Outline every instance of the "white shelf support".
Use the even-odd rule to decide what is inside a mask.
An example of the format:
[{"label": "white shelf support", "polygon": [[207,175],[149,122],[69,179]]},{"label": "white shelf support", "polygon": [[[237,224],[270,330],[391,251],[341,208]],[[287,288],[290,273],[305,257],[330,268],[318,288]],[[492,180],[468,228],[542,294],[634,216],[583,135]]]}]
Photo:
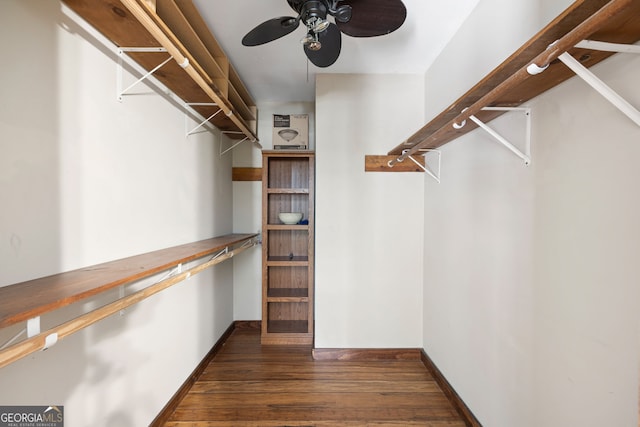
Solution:
[{"label": "white shelf support", "polygon": [[148,48],[126,47],[118,48],[118,53],[119,57],[117,67],[117,97],[118,101],[122,102],[124,96],[129,95],[128,93],[131,89],[151,76],[158,70],[172,59],[172,55],[157,66],[148,72],[124,89],[123,88],[123,59],[127,52],[146,52],[157,53],[168,52],[165,48],[160,47]]},{"label": "white shelf support", "polygon": [[1,346],[0,347],[0,351],[4,350],[4,349],[9,347],[11,345],[18,339],[27,332],[27,328],[23,328],[15,335]]},{"label": "white shelf support", "polygon": [[621,53],[631,53],[640,54],[640,45],[634,45],[615,43],[597,41],[589,40],[584,40],[580,42],[574,47],[595,50],[612,52]]},{"label": "white shelf support", "polygon": [[[599,93],[635,123],[640,127],[640,112],[632,105],[572,56],[567,51],[557,57],[561,61],[579,77]],[[583,40],[574,46],[579,48],[620,53],[631,53],[640,54],[640,46],[634,45],[604,42],[589,40]],[[533,64],[531,64],[528,69],[529,73],[533,75],[544,71],[546,67],[540,68]]]},{"label": "white shelf support", "polygon": [[[119,286],[118,289],[119,298],[121,299],[125,297],[126,295],[126,291],[124,283],[123,285]],[[125,314],[125,310],[124,308],[119,311],[119,316],[123,316]]]},{"label": "white shelf support", "polygon": [[[517,147],[496,131],[473,115],[469,117],[478,127],[482,129],[494,138],[498,142],[524,161],[525,165],[529,165],[531,162],[531,112],[529,107],[485,107],[481,110],[490,111],[503,111],[507,112],[511,111],[515,111],[524,113],[526,119],[525,140],[525,150],[524,152]],[[454,124],[454,128],[459,129],[466,125],[466,120],[461,123]]]},{"label": "white shelf support", "polygon": [[210,261],[214,260],[225,254],[229,253],[229,247],[225,247],[224,249],[210,257]]},{"label": "white shelf support", "polygon": [[[198,133],[207,132],[205,131],[197,131],[201,128],[212,119],[223,111],[219,109],[207,118],[198,124],[196,127],[189,131],[186,131],[186,135],[187,137],[194,134]],[[217,103],[186,103],[185,106],[189,107],[194,106],[217,106]],[[187,126],[187,120],[188,118],[185,114],[185,129]]]},{"label": "white shelf support", "polygon": [[640,126],[640,111],[623,98],[577,60],[567,52],[563,52],[558,58],[569,68],[600,94],[617,108],[637,125]]},{"label": "white shelf support", "polygon": [[41,333],[40,317],[38,315],[37,317],[31,318],[27,320],[27,337],[30,338]]},{"label": "white shelf support", "polygon": [[[232,150],[250,138],[246,137],[234,144],[230,147],[222,151],[222,144],[220,144],[220,156],[222,156],[228,152]],[[237,133],[235,132],[222,132],[225,133]]]},{"label": "white shelf support", "polygon": [[[441,151],[436,149],[420,149],[419,152],[421,152],[425,159],[424,165],[417,161],[412,155],[406,156],[419,167],[427,174],[430,176],[439,184],[441,183]],[[432,171],[428,166],[426,160],[426,154],[431,152],[436,153],[437,155],[437,171]],[[405,154],[406,152],[409,150],[405,150]]]}]

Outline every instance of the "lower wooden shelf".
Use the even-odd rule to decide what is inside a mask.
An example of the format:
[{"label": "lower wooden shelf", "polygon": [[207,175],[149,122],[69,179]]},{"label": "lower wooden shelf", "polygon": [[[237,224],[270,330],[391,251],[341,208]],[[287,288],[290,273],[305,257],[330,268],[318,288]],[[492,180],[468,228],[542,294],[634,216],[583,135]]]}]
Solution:
[{"label": "lower wooden shelf", "polygon": [[275,265],[285,263],[289,265],[298,265],[302,263],[308,263],[308,256],[270,256],[267,261],[271,264]]},{"label": "lower wooden shelf", "polygon": [[294,300],[302,302],[307,302],[304,300],[308,300],[308,293],[309,293],[307,288],[272,288],[268,290],[268,296],[269,302],[273,302],[273,300],[280,299]]},{"label": "lower wooden shelf", "polygon": [[119,286],[149,277],[155,274],[215,253],[227,247],[233,247],[254,238],[257,234],[230,234],[160,250],[53,275],[7,286],[0,287],[0,328],[12,325],[86,299]]},{"label": "lower wooden shelf", "polygon": [[308,326],[308,321],[280,320],[273,320],[268,322],[267,329],[269,333],[306,333]]}]

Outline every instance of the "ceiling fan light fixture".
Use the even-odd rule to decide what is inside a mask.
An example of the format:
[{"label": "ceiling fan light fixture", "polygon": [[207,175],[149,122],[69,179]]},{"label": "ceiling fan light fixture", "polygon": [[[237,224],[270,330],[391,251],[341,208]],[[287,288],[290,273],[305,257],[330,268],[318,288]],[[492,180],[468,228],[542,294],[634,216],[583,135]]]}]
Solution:
[{"label": "ceiling fan light fixture", "polygon": [[317,41],[312,41],[308,46],[308,48],[312,51],[317,51],[321,49],[322,47],[322,46],[321,42]]},{"label": "ceiling fan light fixture", "polygon": [[325,19],[319,18],[314,18],[308,22],[309,29],[313,31],[315,33],[319,33],[324,31],[329,27],[330,23],[330,22]]},{"label": "ceiling fan light fixture", "polygon": [[309,32],[301,41],[302,44],[312,51],[317,51],[321,49],[322,45],[320,41],[319,40],[317,33],[312,33],[314,32],[310,31]]}]

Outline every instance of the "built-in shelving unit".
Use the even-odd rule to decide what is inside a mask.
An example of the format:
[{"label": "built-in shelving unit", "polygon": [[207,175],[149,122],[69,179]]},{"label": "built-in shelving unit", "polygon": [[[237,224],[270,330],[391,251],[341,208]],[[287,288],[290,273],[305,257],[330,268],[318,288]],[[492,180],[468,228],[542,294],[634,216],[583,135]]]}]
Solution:
[{"label": "built-in shelving unit", "polygon": [[[262,344],[313,344],[314,258],[314,212],[315,154],[309,151],[292,152],[286,151],[263,151],[262,181],[263,195],[262,231],[263,239],[262,280],[263,284],[262,313]],[[302,212],[302,221],[297,224],[284,224],[278,217],[281,212]]]},{"label": "built-in shelving unit", "polygon": [[232,139],[247,139],[257,143],[257,109],[254,101],[224,52],[209,29],[191,0],[157,0],[153,1],[139,0],[61,0],[72,10],[94,27],[147,71],[151,71],[169,57],[173,59],[154,72],[153,76],[170,90],[187,105]]},{"label": "built-in shelving unit", "polygon": [[[594,85],[587,69],[617,52],[639,53],[638,46],[630,46],[640,40],[640,0],[578,0],[513,54],[488,75],[436,117],[400,144],[389,151],[388,155],[394,156],[387,166],[377,170],[389,170],[410,156],[438,148],[480,126],[477,122],[486,123],[505,113],[506,109],[498,109],[494,107],[517,107],[577,74],[610,100],[619,97],[603,84]],[[640,125],[640,113],[633,107],[616,102],[617,107]],[[376,166],[371,162],[372,170]],[[589,41],[605,42],[595,43]]]}]

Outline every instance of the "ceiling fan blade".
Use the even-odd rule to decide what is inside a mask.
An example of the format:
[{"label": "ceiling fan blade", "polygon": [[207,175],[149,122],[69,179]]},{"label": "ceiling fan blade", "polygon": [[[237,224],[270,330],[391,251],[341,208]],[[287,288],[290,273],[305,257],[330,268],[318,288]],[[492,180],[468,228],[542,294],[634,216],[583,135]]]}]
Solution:
[{"label": "ceiling fan blade", "polygon": [[304,46],[305,53],[309,60],[315,65],[319,67],[327,67],[333,64],[339,57],[341,50],[341,32],[335,24],[331,23],[329,27],[325,31],[318,34],[322,47],[318,50],[311,50],[308,46]]},{"label": "ceiling fan blade", "polygon": [[294,31],[299,25],[300,20],[292,17],[280,17],[271,19],[260,24],[253,29],[243,37],[242,42],[243,46],[256,46],[270,42],[282,37]]},{"label": "ceiling fan blade", "polygon": [[400,28],[406,19],[407,11],[405,6],[402,0],[345,0],[340,2],[341,5],[349,5],[352,9],[351,19],[347,22],[336,22],[339,29],[344,33],[353,37],[370,37],[388,34]]}]

